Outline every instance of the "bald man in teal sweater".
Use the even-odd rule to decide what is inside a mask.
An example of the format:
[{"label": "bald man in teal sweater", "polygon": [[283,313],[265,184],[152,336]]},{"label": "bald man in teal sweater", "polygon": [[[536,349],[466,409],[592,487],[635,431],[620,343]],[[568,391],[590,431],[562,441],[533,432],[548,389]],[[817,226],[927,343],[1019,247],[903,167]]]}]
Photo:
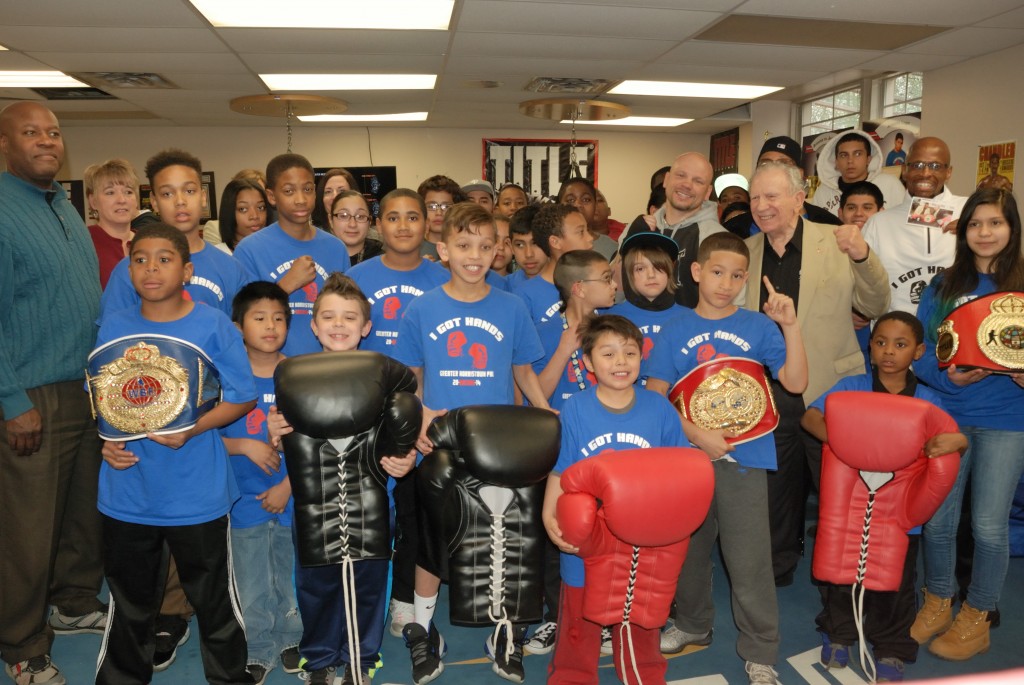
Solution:
[{"label": "bald man in teal sweater", "polygon": [[96,507],[100,444],[83,385],[87,355],[93,347],[100,295],[97,258],[85,226],[61,186],[53,181],[64,160],[64,146],[57,120],[51,111],[36,102],[17,102],[0,111],[0,149],[8,170],[0,175],[0,483],[0,652],[7,674],[17,682],[63,685],[66,681],[48,657],[55,632],[102,632],[106,622],[106,608],[97,598],[102,581],[99,515]]}]

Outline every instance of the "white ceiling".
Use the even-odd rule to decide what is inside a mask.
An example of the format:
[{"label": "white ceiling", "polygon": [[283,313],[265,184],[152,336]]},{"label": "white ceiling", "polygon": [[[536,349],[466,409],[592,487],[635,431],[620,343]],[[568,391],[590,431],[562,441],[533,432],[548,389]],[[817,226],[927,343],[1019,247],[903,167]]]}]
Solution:
[{"label": "white ceiling", "polygon": [[[117,101],[49,102],[54,112],[105,113],[106,119],[65,121],[65,125],[99,124],[208,126],[279,125],[272,119],[236,114],[227,105],[233,97],[268,93],[257,73],[438,73],[434,91],[322,93],[348,101],[350,114],[428,110],[427,123],[382,125],[516,129],[548,128],[550,124],[519,115],[516,103],[541,96],[522,89],[534,77],[676,80],[779,85],[787,89],[771,98],[799,99],[842,80],[873,77],[886,72],[934,69],[1024,42],[1024,2],[1013,0],[930,0],[926,3],[905,3],[888,0],[579,0],[456,0],[450,31],[381,31],[213,28],[186,0],[34,0],[6,3],[0,21],[0,69],[56,69],[67,72],[157,72],[180,87],[174,90],[107,89]],[[733,14],[859,22],[868,21],[943,27],[941,34],[892,51],[824,48],[701,41],[692,37]],[[737,119],[705,119],[743,103],[733,100],[608,96],[631,107],[636,116],[677,116],[697,120],[674,131],[704,133],[731,128]],[[39,98],[27,89],[0,89],[0,101]],[[501,82],[498,88],[482,89],[466,83],[481,80]],[[116,118],[133,114],[156,117],[147,120]]]}]

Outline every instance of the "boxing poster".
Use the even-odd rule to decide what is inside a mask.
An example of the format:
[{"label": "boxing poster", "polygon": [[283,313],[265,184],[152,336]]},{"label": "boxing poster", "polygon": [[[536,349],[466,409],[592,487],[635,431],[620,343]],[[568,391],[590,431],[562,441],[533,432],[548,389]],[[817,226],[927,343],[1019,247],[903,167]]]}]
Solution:
[{"label": "boxing poster", "polygon": [[483,160],[482,177],[492,183],[496,191],[509,182],[523,187],[529,198],[554,197],[562,183],[569,178],[583,176],[597,186],[598,140],[577,140],[574,147],[571,140],[529,139],[483,139]]},{"label": "boxing poster", "polygon": [[1015,148],[1015,140],[979,146],[976,176],[976,185],[977,189],[988,188],[1003,189],[1013,191]]}]

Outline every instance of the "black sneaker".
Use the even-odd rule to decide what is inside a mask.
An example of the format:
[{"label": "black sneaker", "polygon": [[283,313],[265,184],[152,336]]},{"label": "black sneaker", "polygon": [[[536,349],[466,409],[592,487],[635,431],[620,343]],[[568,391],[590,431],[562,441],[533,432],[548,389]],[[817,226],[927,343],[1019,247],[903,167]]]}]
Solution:
[{"label": "black sneaker", "polygon": [[555,641],[557,633],[557,624],[554,622],[545,622],[536,629],[530,639],[526,644],[526,648],[532,654],[546,654],[552,651]]},{"label": "black sneaker", "polygon": [[264,685],[269,671],[267,668],[259,664],[250,664],[245,667],[247,671],[253,679],[254,685]]},{"label": "black sneaker", "polygon": [[189,623],[179,616],[165,615],[159,615],[156,620],[155,629],[155,649],[153,661],[153,672],[160,672],[168,669],[175,660],[178,647],[187,642],[190,636]]},{"label": "black sneaker", "polygon": [[423,685],[437,678],[444,670],[443,658],[447,650],[446,643],[432,622],[429,633],[419,624],[414,622],[406,625],[403,629],[403,636],[411,654],[413,681],[417,685]]},{"label": "black sneaker", "polygon": [[297,645],[284,649],[280,654],[280,658],[282,665],[283,671],[290,674],[299,673],[302,669],[301,663],[302,659]]},{"label": "black sneaker", "polygon": [[526,625],[515,625],[512,630],[512,648],[510,652],[507,648],[509,631],[506,627],[499,632],[496,643],[493,632],[488,638],[485,644],[486,656],[493,661],[492,669],[499,677],[514,682],[521,683],[526,678],[523,663],[523,648],[526,641]]}]

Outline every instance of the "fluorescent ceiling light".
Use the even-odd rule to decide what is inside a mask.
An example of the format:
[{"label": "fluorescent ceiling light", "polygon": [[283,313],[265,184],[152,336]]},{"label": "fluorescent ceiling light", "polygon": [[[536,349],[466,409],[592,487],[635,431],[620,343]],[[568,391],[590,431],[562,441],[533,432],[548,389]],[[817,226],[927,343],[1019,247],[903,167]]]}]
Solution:
[{"label": "fluorescent ceiling light", "polygon": [[271,91],[326,91],[337,90],[341,91],[378,90],[433,89],[438,76],[431,74],[260,74],[259,76]]},{"label": "fluorescent ceiling light", "polygon": [[782,89],[782,87],[770,86],[681,82],[627,80],[608,91],[609,94],[709,98],[750,99],[756,98]]},{"label": "fluorescent ceiling light", "polygon": [[[589,121],[578,120],[574,123],[578,126],[594,125],[601,126],[640,126],[663,127],[675,127],[692,121],[692,119],[684,118],[650,117],[631,116],[615,120]],[[572,124],[572,120],[564,120],[559,123],[566,124]]]},{"label": "fluorescent ceiling light", "polygon": [[8,50],[8,48],[2,45],[0,45],[0,51],[4,51]]},{"label": "fluorescent ceiling light", "polygon": [[335,0],[233,0],[189,0],[215,27],[349,29],[423,30],[448,30],[455,0],[375,0],[371,2],[341,2]]},{"label": "fluorescent ceiling light", "polygon": [[353,122],[376,122],[399,121],[425,121],[428,117],[428,112],[407,112],[409,113],[350,115],[343,114],[337,115],[318,115],[298,116],[298,119],[303,122],[334,122],[338,123]]},{"label": "fluorescent ceiling light", "polygon": [[15,88],[19,87],[26,88],[65,87],[88,87],[88,85],[59,71],[0,71],[0,87],[6,87]]}]

